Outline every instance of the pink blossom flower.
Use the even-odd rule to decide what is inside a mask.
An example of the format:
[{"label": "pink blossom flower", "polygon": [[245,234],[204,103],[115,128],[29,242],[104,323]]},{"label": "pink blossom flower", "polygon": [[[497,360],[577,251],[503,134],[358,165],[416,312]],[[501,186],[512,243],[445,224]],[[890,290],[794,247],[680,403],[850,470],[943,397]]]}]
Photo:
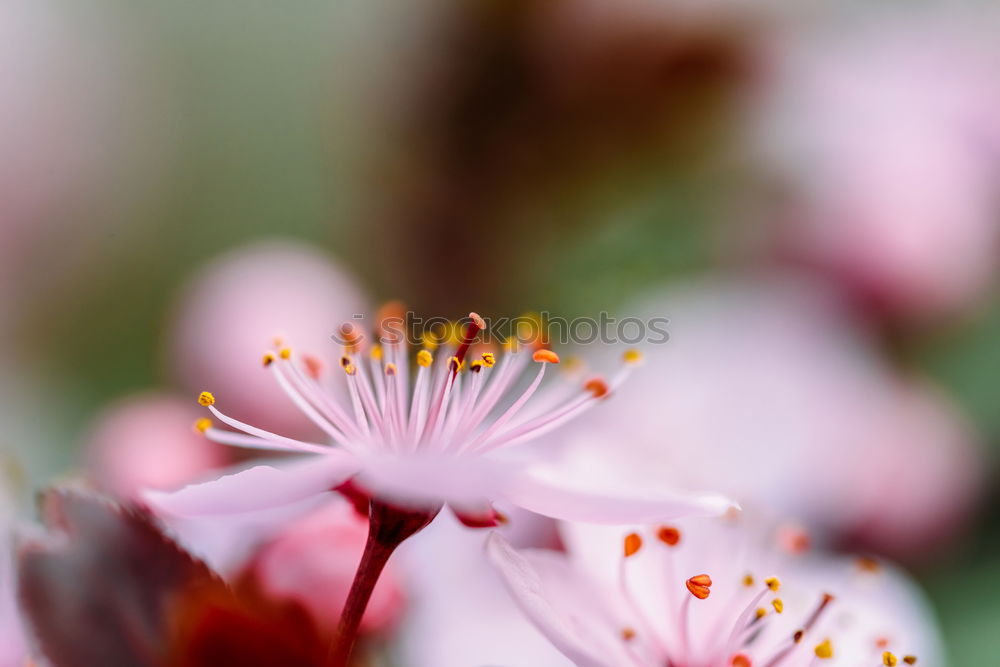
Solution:
[{"label": "pink blossom flower", "polygon": [[[563,465],[574,468],[577,475],[630,481],[635,488],[655,488],[667,482],[676,488],[711,486],[748,507],[792,518],[838,537],[861,535],[874,547],[913,559],[922,550],[946,545],[974,505],[982,484],[980,453],[970,427],[940,392],[929,390],[924,382],[901,376],[883,362],[871,337],[854,319],[837,294],[795,273],[698,283],[657,294],[631,310],[630,314],[670,317],[670,342],[646,350],[644,371],[619,390],[616,413],[593,412],[562,433],[567,448]],[[602,444],[613,436],[619,444],[612,453]]]},{"label": "pink blossom flower", "polygon": [[[294,404],[328,436],[329,442],[313,442],[282,436],[231,417],[217,406],[214,394],[203,392],[199,400],[217,420],[233,430],[219,428],[206,418],[198,424],[208,438],[222,444],[300,456],[270,465],[262,465],[172,493],[149,492],[147,498],[159,511],[181,517],[246,512],[276,507],[316,497],[336,488],[351,492],[360,490],[388,504],[433,513],[445,502],[470,525],[495,525],[499,518],[488,502],[494,498],[551,517],[610,523],[634,520],[659,520],[689,514],[716,515],[731,506],[728,500],[715,495],[689,496],[664,491],[641,494],[613,494],[594,485],[584,489],[551,467],[543,466],[539,449],[512,447],[538,437],[589,410],[618,388],[633,364],[627,362],[609,383],[598,378],[578,383],[566,379],[543,386],[548,367],[560,361],[553,351],[542,349],[532,351],[514,344],[504,353],[488,351],[469,356],[484,322],[472,313],[464,339],[448,342],[434,353],[425,347],[415,355],[415,368],[411,369],[405,337],[381,335],[381,345],[365,346],[359,327],[344,325],[345,354],[333,372],[326,371],[312,358],[282,346],[264,355],[265,370]],[[346,385],[348,398],[339,401],[329,386],[338,381]],[[518,382],[528,370],[527,386],[518,389]]]},{"label": "pink blossom flower", "polygon": [[329,345],[329,336],[339,324],[364,311],[365,298],[350,276],[324,254],[304,244],[273,240],[241,248],[215,259],[193,279],[179,300],[169,354],[169,364],[181,385],[194,392],[205,386],[226,387],[226,406],[234,416],[250,419],[265,428],[298,434],[311,433],[309,421],[296,411],[287,409],[279,386],[259,369],[259,352],[279,334],[308,349],[323,350]]},{"label": "pink blossom flower", "polygon": [[516,551],[498,534],[490,535],[486,551],[521,609],[574,664],[585,667],[658,666],[667,664],[679,667],[760,667],[774,665],[859,665],[940,664],[940,640],[921,596],[901,573],[880,561],[786,552],[767,543],[738,517],[627,530],[593,526],[566,526],[568,554],[540,551]]},{"label": "pink blossom flower", "polygon": [[1000,91],[994,74],[1000,62],[993,27],[985,27],[951,16],[914,17],[894,15],[890,21],[825,32],[801,30],[778,50],[772,88],[765,89],[762,132],[757,138],[766,160],[790,186],[791,200],[780,242],[790,254],[828,271],[866,300],[896,316],[915,319],[951,314],[982,296],[996,274],[1000,236],[997,177],[1000,172]]},{"label": "pink blossom flower", "polygon": [[198,415],[197,407],[170,394],[153,392],[129,397],[106,408],[95,421],[87,440],[86,448],[89,472],[100,487],[124,498],[136,497],[142,488],[174,489],[199,477],[212,469],[226,464],[225,449],[217,447],[206,447],[203,438],[191,425]]}]

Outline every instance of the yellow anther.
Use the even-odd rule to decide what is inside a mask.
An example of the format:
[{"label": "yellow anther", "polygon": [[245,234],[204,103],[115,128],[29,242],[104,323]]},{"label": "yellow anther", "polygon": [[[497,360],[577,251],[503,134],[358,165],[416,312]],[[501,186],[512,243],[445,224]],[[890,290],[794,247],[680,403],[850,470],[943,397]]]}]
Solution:
[{"label": "yellow anther", "polygon": [[482,353],[482,360],[487,368],[492,368],[496,362],[496,358],[494,353],[490,352]]},{"label": "yellow anther", "polygon": [[474,372],[480,372],[485,365],[482,360],[475,360],[470,363],[470,370]]},{"label": "yellow anther", "polygon": [[771,577],[767,579],[766,578],[765,583],[769,589],[773,592],[777,592],[780,588],[780,580],[776,577]]},{"label": "yellow anther", "polygon": [[353,376],[356,374],[357,370],[354,364],[349,362],[342,365],[342,367],[348,376]]},{"label": "yellow anther", "polygon": [[763,607],[760,607],[755,610],[755,615],[757,619],[763,618],[767,614],[767,610]]},{"label": "yellow anther", "polygon": [[385,366],[384,373],[388,376],[395,376],[397,373],[397,367],[394,363],[390,363]]},{"label": "yellow anther", "polygon": [[833,645],[829,639],[825,639],[824,641],[817,645],[814,650],[816,657],[823,659],[828,659],[832,658],[834,654]]},{"label": "yellow anther", "polygon": [[772,605],[775,611],[779,614],[783,613],[784,607],[783,602],[780,598],[776,598],[772,601]]},{"label": "yellow anther", "polygon": [[448,361],[448,368],[453,372],[457,372],[461,370],[463,366],[463,362],[456,356],[451,356]]},{"label": "yellow anther", "polygon": [[286,360],[290,359],[292,353],[291,349],[287,347],[284,347],[279,350],[279,355],[281,359]]},{"label": "yellow anther", "polygon": [[897,657],[891,652],[885,651],[882,655],[882,664],[886,667],[895,667],[898,663]]},{"label": "yellow anther", "polygon": [[751,587],[754,585],[755,581],[754,577],[750,574],[746,574],[743,579],[743,585],[746,587]]},{"label": "yellow anther", "polygon": [[639,551],[642,545],[642,538],[636,533],[629,533],[624,540],[624,554],[626,558],[632,556]]},{"label": "yellow anther", "polygon": [[623,358],[626,363],[633,364],[639,363],[642,359],[642,353],[638,350],[633,348],[625,351]]},{"label": "yellow anther", "polygon": [[265,367],[269,366],[275,361],[275,357],[272,353],[268,352],[263,355],[262,362]]},{"label": "yellow anther", "polygon": [[194,423],[194,427],[197,431],[201,433],[205,433],[212,425],[211,419],[207,418],[200,418]]},{"label": "yellow anther", "polygon": [[213,394],[206,391],[200,393],[198,399],[198,403],[202,406],[207,407],[213,405],[215,402],[215,398]]},{"label": "yellow anther", "polygon": [[418,352],[416,356],[416,360],[419,366],[424,367],[429,367],[433,361],[433,356],[427,349],[423,349]]},{"label": "yellow anther", "polygon": [[381,361],[383,357],[383,351],[381,345],[373,345],[370,351],[371,358],[377,361]]}]

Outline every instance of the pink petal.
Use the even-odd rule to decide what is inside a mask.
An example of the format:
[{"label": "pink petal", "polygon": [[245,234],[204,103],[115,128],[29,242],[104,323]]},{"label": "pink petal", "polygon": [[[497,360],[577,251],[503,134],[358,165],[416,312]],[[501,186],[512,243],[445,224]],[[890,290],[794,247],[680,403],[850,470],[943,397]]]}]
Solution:
[{"label": "pink petal", "polygon": [[665,491],[631,495],[571,486],[537,474],[525,473],[513,479],[505,490],[507,500],[525,509],[560,520],[610,524],[635,523],[655,523],[690,516],[716,516],[738,507],[734,502],[722,496],[711,494],[687,494]]},{"label": "pink petal", "polygon": [[483,507],[499,494],[505,481],[511,477],[512,466],[488,458],[420,455],[396,456],[374,457],[365,460],[363,473],[358,476],[356,483],[359,487],[387,502],[407,506],[438,505],[449,502],[459,513],[479,514]]},{"label": "pink petal", "polygon": [[357,472],[359,464],[355,456],[332,448],[329,453],[290,463],[282,463],[280,467],[261,465],[208,482],[188,486],[174,492],[148,491],[143,496],[154,510],[178,516],[198,516],[239,513],[267,509],[301,500],[313,495],[329,491]]},{"label": "pink petal", "polygon": [[559,650],[580,667],[610,667],[632,663],[622,646],[610,636],[621,625],[608,618],[608,610],[614,606],[614,600],[605,597],[586,580],[576,574],[562,557],[553,553],[535,553],[530,561],[494,531],[487,539],[486,550],[489,560],[498,571],[512,597],[523,612],[549,640]]}]

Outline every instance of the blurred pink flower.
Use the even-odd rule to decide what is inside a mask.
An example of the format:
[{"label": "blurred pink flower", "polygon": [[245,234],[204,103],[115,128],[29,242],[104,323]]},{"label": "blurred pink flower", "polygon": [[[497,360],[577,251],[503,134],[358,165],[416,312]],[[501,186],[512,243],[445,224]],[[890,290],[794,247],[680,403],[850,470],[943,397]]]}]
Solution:
[{"label": "blurred pink flower", "polygon": [[226,387],[226,403],[233,415],[251,420],[265,428],[296,433],[307,432],[308,421],[295,410],[287,409],[281,389],[259,366],[260,353],[272,345],[276,335],[285,337],[321,354],[332,347],[331,335],[354,314],[364,312],[365,299],[353,280],[329,258],[306,244],[276,241],[259,243],[230,252],[214,260],[199,275],[195,276],[179,301],[170,348],[170,365],[181,384],[194,392],[205,386]]},{"label": "blurred pink flower", "polygon": [[834,273],[868,302],[904,318],[924,319],[949,314],[969,305],[989,287],[996,272],[1000,242],[1000,191],[1000,85],[995,76],[1000,60],[993,24],[977,25],[944,16],[921,17],[917,12],[864,26],[836,27],[825,34],[801,30],[775,52],[773,86],[763,89],[762,130],[756,138],[765,158],[790,188],[790,205],[779,242],[790,254]]},{"label": "blurred pink flower", "polygon": [[[336,375],[347,385],[350,398],[339,402],[327,387],[337,378],[321,373],[311,360],[283,347],[263,357],[267,373],[287,394],[288,398],[327,434],[330,443],[304,441],[280,436],[232,418],[216,408],[214,395],[204,391],[198,399],[216,418],[236,431],[217,428],[206,418],[201,425],[209,439],[234,446],[302,456],[291,461],[259,466],[172,493],[149,492],[146,499],[161,512],[182,517],[242,513],[279,507],[319,496],[344,485],[391,505],[433,515],[445,502],[469,525],[494,526],[500,519],[489,501],[498,500],[552,517],[611,523],[633,520],[659,520],[687,514],[713,515],[727,510],[730,501],[715,495],[681,495],[662,489],[639,496],[616,489],[614,494],[597,484],[583,486],[554,467],[544,468],[539,448],[513,449],[513,445],[535,439],[590,409],[621,384],[636,360],[628,353],[621,371],[609,383],[597,378],[581,383],[566,378],[542,387],[547,367],[560,359],[548,349],[531,350],[515,345],[504,353],[485,352],[467,360],[465,356],[485,325],[479,316],[471,313],[464,340],[447,343],[437,351],[437,362],[426,348],[416,354],[416,375],[411,396],[407,342],[398,334],[393,342],[384,335],[369,354],[358,354],[363,336],[355,325],[344,327],[345,353]],[[532,378],[525,388],[514,391],[520,379],[533,364]]]},{"label": "blurred pink flower", "polygon": [[[670,317],[670,341],[647,351],[645,370],[611,397],[615,409],[594,412],[564,432],[564,464],[582,476],[629,481],[638,489],[671,484],[681,488],[714,488],[746,506],[794,518],[834,536],[861,534],[874,546],[908,558],[919,557],[919,550],[945,546],[974,504],[982,483],[980,456],[971,430],[943,396],[888,369],[863,329],[852,322],[849,310],[833,294],[794,275],[710,282],[662,293],[628,313]],[[605,444],[611,437],[618,444],[610,453]]]},{"label": "blurred pink flower", "polygon": [[[263,591],[277,599],[291,599],[303,604],[317,620],[320,628],[335,628],[340,616],[368,535],[368,519],[361,517],[347,501],[326,504],[283,528],[275,538],[261,547],[248,565],[245,574],[256,580]],[[384,632],[396,624],[404,608],[404,600],[399,579],[391,563],[380,577],[362,620],[361,629],[363,633]]]},{"label": "blurred pink flower", "polygon": [[982,473],[983,457],[972,444],[975,439],[970,427],[937,388],[918,383],[898,384],[895,405],[886,407],[881,432],[872,433],[872,442],[878,442],[878,447],[871,447],[864,463],[864,473],[854,477],[851,493],[856,499],[857,511],[846,535],[863,545],[901,560],[919,560],[921,555],[936,548],[947,548],[949,541],[969,527],[972,511],[985,481]]},{"label": "blurred pink flower", "polygon": [[737,517],[629,530],[594,526],[564,525],[568,554],[538,551],[517,552],[499,534],[491,534],[486,550],[522,610],[554,644],[579,667],[615,667],[619,665],[665,665],[746,667],[776,664],[813,665],[817,657],[832,665],[894,664],[885,653],[889,651],[898,662],[940,664],[940,644],[935,625],[920,594],[901,572],[871,559],[833,558],[811,553],[788,554],[776,548]]},{"label": "blurred pink flower", "polygon": [[191,403],[165,393],[150,392],[129,397],[107,407],[96,419],[87,438],[86,449],[88,471],[101,488],[125,498],[136,497],[142,488],[173,489],[190,482],[211,470],[228,463],[225,448],[208,446],[193,425],[201,413]]}]

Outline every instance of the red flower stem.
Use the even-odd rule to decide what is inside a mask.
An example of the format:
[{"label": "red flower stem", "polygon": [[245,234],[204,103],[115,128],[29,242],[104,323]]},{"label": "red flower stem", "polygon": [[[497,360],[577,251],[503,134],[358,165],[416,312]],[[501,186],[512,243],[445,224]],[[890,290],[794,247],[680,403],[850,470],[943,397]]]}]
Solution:
[{"label": "red flower stem", "polygon": [[347,667],[357,638],[361,621],[377,582],[391,555],[401,543],[430,523],[439,510],[416,512],[397,508],[372,500],[369,506],[369,532],[364,551],[345,604],[327,662],[330,667]]}]

